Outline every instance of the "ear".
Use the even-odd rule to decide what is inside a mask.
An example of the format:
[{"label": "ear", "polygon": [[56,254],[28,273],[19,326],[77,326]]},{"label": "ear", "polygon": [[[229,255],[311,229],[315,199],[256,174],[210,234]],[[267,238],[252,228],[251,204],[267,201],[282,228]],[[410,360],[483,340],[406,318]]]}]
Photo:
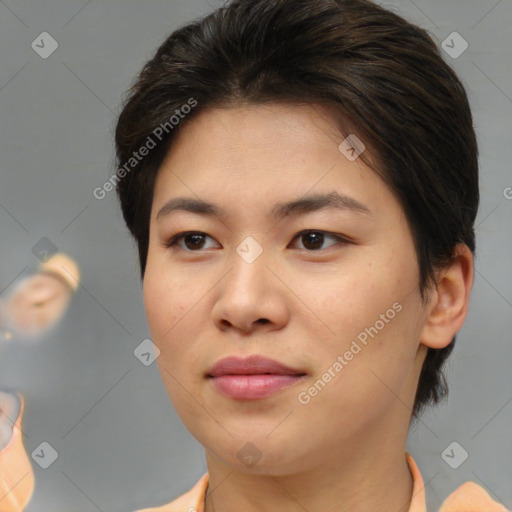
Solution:
[{"label": "ear", "polygon": [[428,314],[420,336],[420,342],[430,348],[439,349],[446,347],[461,328],[467,315],[470,296],[474,280],[474,263],[473,256],[467,245],[459,244],[455,247],[453,258],[449,266],[440,270],[437,276],[437,286],[431,293],[428,307]]}]

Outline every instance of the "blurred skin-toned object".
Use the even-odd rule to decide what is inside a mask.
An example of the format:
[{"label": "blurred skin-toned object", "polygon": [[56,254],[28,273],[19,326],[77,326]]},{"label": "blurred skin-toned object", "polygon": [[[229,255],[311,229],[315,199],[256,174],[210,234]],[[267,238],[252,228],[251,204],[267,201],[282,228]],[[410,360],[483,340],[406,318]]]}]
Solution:
[{"label": "blurred skin-toned object", "polygon": [[[80,274],[77,263],[70,257],[62,253],[58,253],[41,265],[36,273],[21,280],[7,296],[0,299],[0,327],[3,331],[3,339],[7,341],[22,339],[36,339],[46,333],[62,319],[69,306],[70,301],[80,282]],[[25,509],[33,494],[35,483],[34,472],[22,438],[22,422],[25,404],[25,400],[21,392],[0,390],[0,512],[20,512]]]},{"label": "blurred skin-toned object", "polygon": [[34,473],[22,439],[22,423],[25,402],[23,396],[19,393],[12,393],[0,391],[0,449],[2,453],[0,468],[0,512],[18,512],[24,510],[32,496],[35,484]]},{"label": "blurred skin-toned object", "polygon": [[62,253],[58,253],[39,267],[39,271],[33,275],[25,278],[17,284],[13,291],[4,299],[0,301],[0,322],[5,332],[4,337],[9,340],[13,335],[28,338],[38,337],[56,325],[66,312],[72,296],[77,289],[80,281],[80,272],[77,264],[73,259]]}]

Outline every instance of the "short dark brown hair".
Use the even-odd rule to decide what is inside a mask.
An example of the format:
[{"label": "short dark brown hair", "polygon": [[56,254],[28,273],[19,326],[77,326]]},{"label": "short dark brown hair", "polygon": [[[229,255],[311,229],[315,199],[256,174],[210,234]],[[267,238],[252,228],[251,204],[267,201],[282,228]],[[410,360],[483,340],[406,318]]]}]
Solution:
[{"label": "short dark brown hair", "polygon": [[[283,102],[296,105],[314,104],[328,106],[338,114],[340,135],[356,134],[364,143],[375,162],[369,162],[364,153],[360,156],[387,184],[403,208],[412,231],[419,267],[419,287],[424,303],[428,287],[435,285],[435,272],[453,260],[455,244],[464,243],[475,253],[474,223],[479,203],[477,142],[469,103],[464,87],[450,66],[444,61],[436,44],[426,31],[368,0],[233,0],[205,17],[190,23],[173,32],[144,66],[125,97],[115,132],[117,170],[124,169],[119,175],[116,188],[125,221],[138,246],[141,280],[144,276],[149,240],[149,225],[155,177],[177,131],[206,107],[228,108],[246,103],[257,105],[272,102]],[[441,368],[455,344],[455,336],[447,348],[429,349],[422,368],[411,417],[416,419],[425,405],[439,402],[449,391]],[[144,158],[134,159],[133,154],[146,144],[150,137],[156,144]],[[192,99],[196,106],[176,124],[170,122]]]}]

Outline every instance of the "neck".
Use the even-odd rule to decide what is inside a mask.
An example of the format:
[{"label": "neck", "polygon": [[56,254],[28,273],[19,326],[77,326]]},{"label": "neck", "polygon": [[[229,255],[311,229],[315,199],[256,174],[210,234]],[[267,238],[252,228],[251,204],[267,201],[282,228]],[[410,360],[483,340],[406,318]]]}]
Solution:
[{"label": "neck", "polygon": [[258,512],[262,510],[269,512],[275,512],[284,510],[345,512],[408,512],[412,496],[413,481],[405,456],[405,445],[398,449],[394,443],[381,443],[370,448],[358,441],[353,450],[340,453],[331,453],[328,460],[323,460],[314,467],[299,472],[277,476],[262,468],[256,473],[246,472],[224,466],[207,454],[209,477],[209,489],[205,502],[205,512]]}]

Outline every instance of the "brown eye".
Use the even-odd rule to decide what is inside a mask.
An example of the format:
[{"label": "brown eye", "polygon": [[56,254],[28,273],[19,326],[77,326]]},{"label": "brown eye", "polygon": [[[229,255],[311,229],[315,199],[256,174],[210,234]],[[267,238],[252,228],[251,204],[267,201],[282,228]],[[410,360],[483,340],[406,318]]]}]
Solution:
[{"label": "brown eye", "polygon": [[[192,252],[202,249],[204,249],[205,239],[208,238],[214,240],[205,233],[199,232],[184,232],[178,234],[174,236],[167,242],[163,245],[167,248],[170,248],[176,246],[180,249],[185,251]],[[180,244],[181,240],[184,244]]]},{"label": "brown eye", "polygon": [[184,243],[187,248],[192,250],[196,249],[200,249],[203,247],[204,243],[204,235],[198,234],[189,234],[183,236]]},{"label": "brown eye", "polygon": [[325,238],[330,238],[334,240],[339,243],[349,243],[346,239],[340,236],[328,233],[324,231],[312,230],[308,230],[297,234],[294,240],[297,239],[301,240],[305,250],[312,251],[316,251],[322,249],[322,245],[324,244]]},{"label": "brown eye", "polygon": [[[165,248],[171,248],[175,246],[184,251],[189,252],[198,252],[203,249],[213,248],[205,246],[205,242],[207,238],[213,240],[213,238],[202,232],[189,232],[181,232],[174,236],[168,241],[162,244]],[[340,244],[344,245],[350,242],[344,237],[319,230],[308,230],[298,233],[293,240],[300,239],[303,245],[303,249],[309,251],[317,251],[322,249],[326,239],[330,239]],[[337,245],[335,243],[330,245]]]}]

